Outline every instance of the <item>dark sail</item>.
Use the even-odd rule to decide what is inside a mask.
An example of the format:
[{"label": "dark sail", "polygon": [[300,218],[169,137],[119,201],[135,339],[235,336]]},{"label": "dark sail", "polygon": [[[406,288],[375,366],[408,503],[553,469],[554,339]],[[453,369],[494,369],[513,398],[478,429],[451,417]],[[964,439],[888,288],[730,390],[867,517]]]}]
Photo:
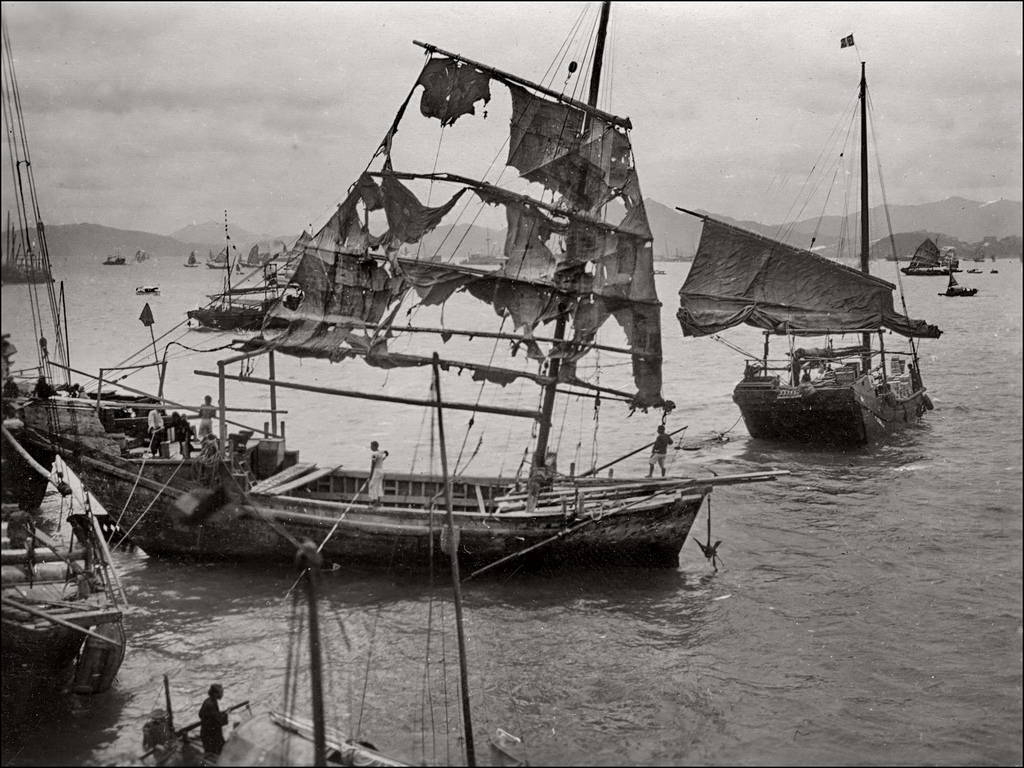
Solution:
[{"label": "dark sail", "polygon": [[910,268],[921,268],[938,267],[942,266],[940,258],[940,252],[936,244],[928,237],[916,250],[910,264]]},{"label": "dark sail", "polygon": [[687,278],[680,292],[681,306],[677,314],[685,336],[704,336],[742,324],[780,333],[819,335],[824,331],[836,333],[886,328],[907,337],[938,338],[941,332],[937,327],[896,313],[893,303],[894,284],[811,253],[714,220],[705,219],[700,245]]}]

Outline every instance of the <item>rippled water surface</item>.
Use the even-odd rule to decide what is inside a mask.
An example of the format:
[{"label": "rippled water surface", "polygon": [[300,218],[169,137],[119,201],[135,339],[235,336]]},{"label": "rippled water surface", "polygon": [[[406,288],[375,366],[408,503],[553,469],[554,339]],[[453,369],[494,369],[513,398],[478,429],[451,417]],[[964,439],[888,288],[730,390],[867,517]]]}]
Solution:
[{"label": "rippled water surface", "polygon": [[[921,425],[880,446],[844,452],[785,449],[748,439],[729,394],[743,367],[740,355],[711,339],[682,339],[674,314],[687,265],[659,264],[665,346],[665,393],[678,403],[668,428],[689,427],[670,463],[671,474],[723,474],[785,468],[793,474],[775,483],[720,488],[711,495],[711,537],[722,540],[720,571],[711,570],[694,541],[686,542],[678,570],[529,575],[469,582],[463,586],[474,733],[484,763],[484,740],[499,727],[520,737],[531,764],[672,765],[1022,764],[1022,299],[1020,262],[1000,262],[962,281],[981,290],[971,299],[938,298],[942,278],[904,278],[910,314],[940,325],[945,335],[922,345],[924,378],[936,407]],[[224,683],[226,705],[248,699],[256,711],[282,706],[288,684],[305,708],[306,680],[289,676],[289,659],[305,666],[306,631],[293,601],[296,574],[286,566],[184,565],[130,552],[116,554],[133,608],[126,618],[130,649],[114,689],[103,696],[64,700],[55,721],[4,756],[11,765],[95,765],[119,763],[141,752],[141,725],[162,698],[162,675],[170,675],[178,723],[191,722],[211,682]],[[329,663],[327,695],[331,722],[411,762],[459,762],[457,656],[449,584],[401,574],[342,570],[324,573],[321,619]],[[217,290],[222,273],[153,261],[121,268],[57,265],[67,293],[73,365],[84,372],[117,365],[136,349],[152,349],[149,332],[137,319],[146,300],[155,314],[158,351],[171,359],[167,395],[194,406],[217,382],[193,375],[229,352],[191,352],[225,345],[227,336],[171,330],[203,294]],[[429,416],[417,409],[294,392],[281,394],[290,447],[322,465],[366,466],[371,438],[390,451],[389,468],[426,471],[432,462]],[[556,425],[560,466],[602,464],[653,439],[657,416],[626,413],[613,402],[571,405]],[[467,434],[467,415],[446,416],[450,455],[469,471],[516,471],[529,438],[529,423],[479,418]],[[351,361],[339,365],[278,359],[279,377],[338,388],[367,387],[427,398],[427,370],[381,373]],[[16,360],[32,365],[33,326],[24,288],[3,287],[3,329],[22,351]],[[238,407],[267,408],[261,389],[233,384],[227,398]],[[468,373],[446,380],[446,397],[474,401],[480,392]],[[625,388],[629,368],[604,355],[600,383]],[[535,393],[510,387],[486,399],[517,407],[534,407]],[[740,328],[725,336],[742,349],[760,351],[760,333]],[[147,368],[123,383],[155,391],[156,373]],[[645,473],[643,453],[616,466],[616,475]],[[449,358],[466,359],[469,342],[454,339],[440,351]],[[159,297],[136,297],[134,285],[160,283]],[[491,326],[489,310],[466,308],[480,328]],[[409,350],[427,354],[438,341],[420,336]],[[700,513],[694,532],[707,539],[707,512]],[[894,265],[881,264],[879,275],[895,281]]]}]

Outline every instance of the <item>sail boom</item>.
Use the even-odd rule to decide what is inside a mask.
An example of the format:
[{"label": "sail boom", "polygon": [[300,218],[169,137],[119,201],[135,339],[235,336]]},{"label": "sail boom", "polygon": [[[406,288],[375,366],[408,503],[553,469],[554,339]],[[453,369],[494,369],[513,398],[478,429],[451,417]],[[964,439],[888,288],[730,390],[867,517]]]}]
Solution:
[{"label": "sail boom", "polygon": [[[435,408],[437,404],[435,400],[424,400],[412,398],[406,398],[355,391],[301,384],[265,378],[230,375],[225,374],[222,379],[246,383],[257,384],[337,396]],[[448,409],[473,411],[473,412],[526,418],[538,420],[541,412],[462,403],[445,403],[444,407]],[[221,373],[211,371],[195,370],[194,375],[221,379]]]},{"label": "sail boom", "polygon": [[552,98],[562,103],[585,112],[602,120],[628,130],[633,127],[629,119],[616,116],[545,87],[515,75],[481,63],[458,54],[441,49],[431,44],[413,40],[414,44],[424,49],[429,53],[436,53],[460,61],[501,80],[505,80],[536,91]]},{"label": "sail boom", "polygon": [[[457,330],[439,327],[409,326],[390,326],[393,332],[423,333],[499,339],[503,339],[516,342],[531,341],[547,343],[557,342],[561,343],[565,340],[552,337],[533,336],[527,337],[522,335],[474,330]],[[631,349],[599,344],[584,343],[579,345],[588,349],[612,352],[627,355],[636,354]]]}]

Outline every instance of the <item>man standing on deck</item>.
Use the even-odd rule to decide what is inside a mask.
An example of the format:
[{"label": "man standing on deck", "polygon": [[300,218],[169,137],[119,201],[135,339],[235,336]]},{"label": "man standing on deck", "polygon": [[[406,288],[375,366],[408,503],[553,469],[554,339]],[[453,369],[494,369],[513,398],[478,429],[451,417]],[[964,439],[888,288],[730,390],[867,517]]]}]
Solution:
[{"label": "man standing on deck", "polygon": [[204,400],[204,404],[200,407],[198,412],[200,419],[198,433],[198,437],[201,443],[206,435],[213,435],[213,418],[217,411],[216,407],[212,405],[212,400],[211,396],[207,395]]},{"label": "man standing on deck", "polygon": [[668,448],[673,442],[672,438],[666,434],[665,425],[660,425],[657,430],[658,433],[653,444],[652,454],[649,461],[649,471],[648,478],[653,477],[654,469],[656,463],[661,469],[662,478],[666,476],[666,471],[665,462]]},{"label": "man standing on deck", "polygon": [[379,450],[379,445],[377,441],[372,441],[370,445],[371,451],[371,463],[370,474],[367,483],[367,494],[371,504],[375,505],[379,502],[383,495],[383,482],[384,478],[383,469],[383,462],[388,456],[390,452]]},{"label": "man standing on deck", "polygon": [[158,408],[151,408],[148,417],[148,426],[150,438],[150,451],[154,458],[158,456],[160,445],[163,439],[164,426],[164,422],[162,414]]},{"label": "man standing on deck", "polygon": [[208,691],[209,695],[199,710],[200,726],[200,735],[205,753],[220,755],[225,742],[221,728],[228,723],[228,713],[220,711],[218,702],[223,696],[223,687],[218,684],[213,684]]}]

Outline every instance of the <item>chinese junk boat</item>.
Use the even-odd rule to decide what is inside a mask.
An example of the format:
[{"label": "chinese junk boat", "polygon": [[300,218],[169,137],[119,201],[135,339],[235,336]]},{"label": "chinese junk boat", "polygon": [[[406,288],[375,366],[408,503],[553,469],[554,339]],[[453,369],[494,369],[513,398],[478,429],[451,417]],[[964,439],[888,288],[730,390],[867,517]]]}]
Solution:
[{"label": "chinese junk boat", "polygon": [[[630,144],[630,121],[595,108],[608,9],[605,3],[587,103],[427,44],[424,67],[374,156],[378,169],[359,176],[324,226],[305,242],[293,279],[297,300],[275,304],[260,337],[239,342],[240,353],[218,362],[218,370],[195,373],[219,379],[219,436],[193,458],[144,459],[122,454],[117,433],[101,426],[95,407],[67,399],[61,423],[91,432],[89,445],[67,428],[57,433],[47,427],[44,410],[27,423],[116,509],[133,542],[148,554],[209,559],[290,560],[295,552],[277,531],[320,540],[323,557],[336,562],[427,568],[435,551],[456,550],[468,567],[593,566],[678,567],[679,554],[702,503],[716,485],[771,480],[786,472],[765,471],[732,476],[644,478],[597,477],[597,465],[579,475],[558,473],[554,455],[562,415],[555,412],[556,401],[588,409],[582,422],[598,424],[590,409],[616,402],[626,410],[668,412],[674,405],[662,397],[660,305],[655,289],[651,236]],[[299,461],[298,451],[288,451],[277,420],[279,395],[286,390],[430,408],[429,354],[453,338],[469,359],[445,357],[438,364],[450,382],[467,370],[464,386],[478,390],[477,402],[447,401],[444,409],[472,412],[469,429],[480,419],[514,469],[509,475],[452,473],[454,534],[443,537],[438,501],[448,485],[441,474],[388,472],[380,498],[367,498],[368,471]],[[457,135],[494,87],[503,89],[511,122],[479,121],[475,130],[499,130],[496,147],[510,140],[507,163],[522,174],[518,191],[460,174],[401,171],[393,167],[392,143],[418,129]],[[458,203],[498,207],[508,221],[504,265],[490,271],[438,261],[398,258],[400,248],[463,215]],[[227,381],[268,386],[271,421],[264,429],[228,433]],[[309,384],[316,375],[363,382],[362,377],[403,376],[421,383],[421,398],[385,394],[381,384],[345,389]],[[276,378],[275,355],[303,358],[302,383]],[[267,377],[229,375],[227,367],[262,355],[268,360]],[[438,207],[427,207],[408,185],[455,187]],[[616,353],[632,364],[609,366],[599,384],[577,371]],[[613,316],[625,345],[598,344],[597,331]],[[436,325],[398,325],[394,320],[402,310],[439,318]],[[460,143],[444,162],[473,162]],[[529,195],[529,182],[544,187],[552,202]],[[343,363],[359,371],[330,373],[328,363]],[[466,318],[468,327],[445,327],[446,317]],[[547,322],[555,326],[551,336],[534,333]],[[406,106],[419,93],[419,116]],[[617,221],[605,218],[605,209],[620,211]],[[493,175],[511,176],[500,163]],[[393,350],[403,340],[411,353]]]},{"label": "chinese junk boat", "polygon": [[195,251],[191,251],[189,255],[188,259],[184,264],[185,267],[193,268],[201,266],[196,256]]},{"label": "chinese junk boat", "polygon": [[956,297],[971,297],[977,294],[978,288],[968,288],[960,285],[956,280],[953,274],[950,274],[947,288],[945,292],[938,294],[939,296]]},{"label": "chinese junk boat", "polygon": [[279,320],[268,320],[268,313],[286,291],[277,283],[275,275],[270,271],[264,278],[261,284],[247,287],[227,287],[223,292],[209,296],[210,301],[204,306],[191,310],[186,313],[190,321],[194,321],[201,329],[224,331],[260,331],[268,321],[271,327],[283,327],[285,323]]},{"label": "chinese junk boat", "polygon": [[[61,710],[59,703],[69,689],[78,694],[100,693],[110,688],[121,664],[126,646],[121,614],[126,602],[97,520],[86,503],[81,510],[68,507],[66,501],[84,501],[66,481],[50,476],[55,450],[43,444],[25,445],[20,407],[27,402],[40,402],[54,392],[42,377],[36,381],[37,398],[30,400],[25,397],[26,382],[14,380],[26,372],[11,369],[16,350],[4,333],[0,368],[3,420],[0,455],[4,512],[2,547],[2,627],[0,637],[3,745],[29,733],[36,725]],[[37,233],[37,261],[48,275],[51,264],[27,146],[27,136],[21,110],[14,108],[18,98],[6,15],[3,19],[3,126],[13,175],[31,194],[17,197],[19,229]],[[37,309],[48,304],[53,327],[48,329],[44,313],[39,310],[37,332],[53,332],[51,348],[43,336],[37,344],[39,367],[32,372],[49,374],[51,358],[67,361],[63,316],[49,279],[25,284]],[[38,510],[50,485],[63,496],[60,517]]]},{"label": "chinese junk boat", "polygon": [[102,264],[108,266],[123,266],[127,264],[126,258],[119,253],[112,254],[107,257]]},{"label": "chinese junk boat", "polygon": [[215,256],[210,250],[206,265],[209,269],[229,269],[228,248],[226,247]]},{"label": "chinese junk boat", "polygon": [[[861,194],[860,271],[810,252],[703,216],[703,232],[693,264],[681,290],[678,317],[685,336],[707,336],[743,323],[764,330],[764,356],[748,360],[744,377],[732,394],[751,437],[769,440],[859,446],[914,423],[932,406],[923,386],[915,338],[939,338],[939,328],[894,311],[893,284],[869,274],[868,192],[866,118],[867,85],[863,67],[860,88],[861,120]],[[788,359],[772,360],[769,356],[769,339],[774,334],[788,337]],[[883,343],[886,329],[909,339],[909,351],[887,350]],[[850,334],[860,338],[858,345],[834,347],[832,338]],[[826,337],[826,345],[812,348],[798,345],[800,337]]]},{"label": "chinese junk boat", "polygon": [[902,273],[909,276],[941,276],[950,275],[954,272],[959,272],[957,260],[951,256],[943,257],[938,247],[930,238],[926,238],[916,250],[909,265],[900,269]]}]

